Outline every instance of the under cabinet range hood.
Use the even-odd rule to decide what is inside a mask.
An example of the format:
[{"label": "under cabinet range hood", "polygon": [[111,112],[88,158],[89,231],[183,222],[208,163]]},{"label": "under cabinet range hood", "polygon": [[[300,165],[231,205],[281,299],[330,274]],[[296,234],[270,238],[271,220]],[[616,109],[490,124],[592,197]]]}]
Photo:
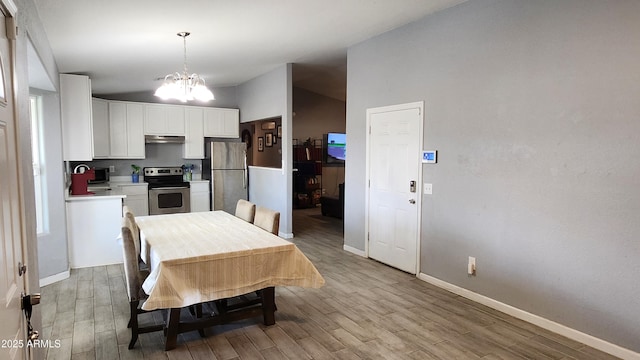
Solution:
[{"label": "under cabinet range hood", "polygon": [[185,136],[177,136],[155,135],[145,135],[145,143],[150,144],[184,144],[185,142]]}]

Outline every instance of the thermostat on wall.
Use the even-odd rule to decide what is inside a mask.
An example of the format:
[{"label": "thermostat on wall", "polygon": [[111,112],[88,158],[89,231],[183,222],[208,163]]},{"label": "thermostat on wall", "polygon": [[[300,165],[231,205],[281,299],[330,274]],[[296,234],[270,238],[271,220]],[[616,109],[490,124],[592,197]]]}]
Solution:
[{"label": "thermostat on wall", "polygon": [[437,151],[433,150],[434,151],[423,151],[422,154],[422,163],[436,163],[437,161]]}]

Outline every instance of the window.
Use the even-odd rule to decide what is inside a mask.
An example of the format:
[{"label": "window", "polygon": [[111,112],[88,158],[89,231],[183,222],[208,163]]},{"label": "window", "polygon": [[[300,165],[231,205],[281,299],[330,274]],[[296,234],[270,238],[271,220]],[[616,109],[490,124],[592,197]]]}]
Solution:
[{"label": "window", "polygon": [[31,137],[32,155],[36,212],[37,234],[40,235],[48,231],[48,220],[45,216],[46,212],[45,208],[46,204],[46,200],[44,195],[46,192],[46,185],[44,177],[44,158],[42,136],[42,102],[41,97],[35,96],[30,96]]}]

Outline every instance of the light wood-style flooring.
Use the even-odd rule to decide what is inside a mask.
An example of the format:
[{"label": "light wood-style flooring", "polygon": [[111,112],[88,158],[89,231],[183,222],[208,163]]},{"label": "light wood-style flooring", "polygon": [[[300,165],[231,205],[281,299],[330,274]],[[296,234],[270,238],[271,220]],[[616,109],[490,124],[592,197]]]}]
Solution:
[{"label": "light wood-style flooring", "polygon": [[[42,288],[42,339],[60,340],[61,347],[47,350],[47,359],[325,359],[614,359],[609,355],[473,302],[423,282],[414,276],[343,251],[342,220],[320,216],[319,209],[294,210],[294,241],[325,277],[326,285],[320,289],[276,287],[276,325],[263,326],[261,317],[223,326],[207,329],[205,339],[196,332],[180,334],[177,349],[165,353],[162,332],[141,335],[135,349],[127,350],[130,334],[126,326],[129,311],[122,266],[109,266],[73,270],[69,279]],[[163,318],[157,313],[144,315],[143,322],[158,322]]]}]

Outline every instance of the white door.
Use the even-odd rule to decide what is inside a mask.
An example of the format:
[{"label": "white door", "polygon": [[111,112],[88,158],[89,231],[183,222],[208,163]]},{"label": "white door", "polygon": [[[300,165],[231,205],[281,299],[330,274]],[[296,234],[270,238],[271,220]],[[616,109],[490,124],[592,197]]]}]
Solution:
[{"label": "white door", "polygon": [[367,121],[370,130],[368,136],[368,173],[369,177],[368,200],[368,253],[369,257],[412,274],[417,274],[417,260],[419,237],[419,224],[421,161],[420,154],[422,134],[422,102],[367,110]]},{"label": "white door", "polygon": [[13,63],[12,47],[9,42],[6,30],[8,22],[13,24],[12,19],[7,19],[3,10],[0,19],[0,194],[0,293],[2,297],[0,308],[0,339],[2,343],[0,350],[3,359],[22,359],[27,357],[24,320],[20,302],[22,293],[25,287],[24,277],[19,275],[19,262],[23,262],[21,242],[22,237],[19,196],[18,168],[15,117],[13,102]]}]

